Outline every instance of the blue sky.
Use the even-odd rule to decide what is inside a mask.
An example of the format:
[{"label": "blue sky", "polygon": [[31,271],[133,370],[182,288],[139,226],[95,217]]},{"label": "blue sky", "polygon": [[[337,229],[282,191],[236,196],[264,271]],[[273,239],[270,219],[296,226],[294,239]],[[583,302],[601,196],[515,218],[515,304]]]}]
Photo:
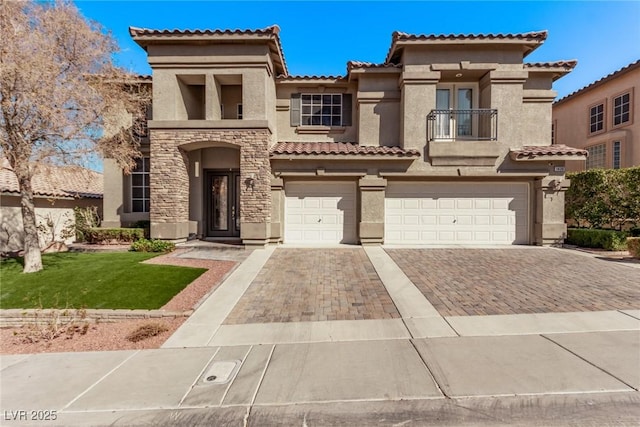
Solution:
[{"label": "blue sky", "polygon": [[83,15],[100,23],[114,34],[122,50],[117,59],[119,64],[141,74],[150,74],[145,52],[129,38],[128,26],[162,29],[262,28],[274,24],[280,25],[283,48],[290,74],[299,75],[345,75],[348,60],[384,62],[393,31],[424,34],[477,33],[512,33],[549,30],[546,43],[528,56],[525,61],[532,62],[577,59],[579,64],[574,71],[556,82],[554,86],[560,98],[640,58],[640,1],[567,1],[546,1],[524,2],[490,1],[465,2],[461,1],[438,2],[433,1],[389,2],[377,1],[323,2],[291,1],[287,2],[209,1],[182,2],[164,1],[75,1]]}]

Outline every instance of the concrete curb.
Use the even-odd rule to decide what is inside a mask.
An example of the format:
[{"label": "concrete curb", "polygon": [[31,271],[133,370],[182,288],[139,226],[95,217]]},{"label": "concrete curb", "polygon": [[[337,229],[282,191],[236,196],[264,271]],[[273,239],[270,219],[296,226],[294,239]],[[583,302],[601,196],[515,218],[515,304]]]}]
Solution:
[{"label": "concrete curb", "polygon": [[152,319],[189,317],[194,310],[178,311],[151,310],[107,309],[89,309],[85,310],[77,309],[5,309],[0,311],[0,327],[13,327],[50,321],[55,319],[59,321],[88,321],[96,323],[116,322],[118,321],[136,319]]}]

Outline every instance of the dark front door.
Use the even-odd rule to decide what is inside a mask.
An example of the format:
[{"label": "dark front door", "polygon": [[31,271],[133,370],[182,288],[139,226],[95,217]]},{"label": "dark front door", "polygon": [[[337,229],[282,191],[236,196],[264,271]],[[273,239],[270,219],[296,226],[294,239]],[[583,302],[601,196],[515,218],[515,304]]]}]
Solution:
[{"label": "dark front door", "polygon": [[215,171],[208,171],[205,175],[206,180],[205,193],[205,205],[206,231],[207,237],[238,237],[240,234],[239,202],[240,180],[238,171],[227,171],[223,172]]}]

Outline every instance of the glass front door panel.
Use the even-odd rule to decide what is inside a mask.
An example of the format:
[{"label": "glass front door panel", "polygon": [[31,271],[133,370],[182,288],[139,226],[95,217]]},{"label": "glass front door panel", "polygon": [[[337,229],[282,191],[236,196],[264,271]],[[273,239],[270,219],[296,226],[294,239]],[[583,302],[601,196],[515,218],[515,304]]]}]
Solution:
[{"label": "glass front door panel", "polygon": [[464,112],[472,109],[472,90],[468,88],[457,89],[457,109],[462,111],[458,113],[457,124],[457,136],[467,137],[472,135],[472,116],[470,112]]},{"label": "glass front door panel", "polygon": [[204,216],[206,219],[206,235],[209,237],[237,237],[240,233],[240,176],[238,171],[207,171],[205,174],[206,178]]},{"label": "glass front door panel", "polygon": [[236,233],[239,233],[240,227],[240,175],[236,173],[235,178],[235,189],[234,193],[235,193],[233,210],[232,215],[232,219],[235,223],[235,229]]},{"label": "glass front door panel", "polygon": [[213,230],[228,230],[228,225],[229,221],[228,214],[228,199],[229,195],[228,180],[229,176],[214,176],[212,179],[212,215],[211,222]]},{"label": "glass front door panel", "polygon": [[[436,138],[450,138],[450,119],[449,115],[439,114],[436,117]],[[448,110],[451,108],[450,97],[450,89],[436,89],[436,110]]]}]

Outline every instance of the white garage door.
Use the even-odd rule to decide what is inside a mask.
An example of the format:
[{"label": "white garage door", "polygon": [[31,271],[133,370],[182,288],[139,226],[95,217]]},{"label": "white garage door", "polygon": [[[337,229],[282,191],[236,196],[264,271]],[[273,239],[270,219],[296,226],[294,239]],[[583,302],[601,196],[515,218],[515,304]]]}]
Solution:
[{"label": "white garage door", "polygon": [[357,239],[356,230],[356,190],[355,183],[345,182],[292,182],[285,184],[285,243],[318,243],[322,244],[349,243],[356,243]]},{"label": "white garage door", "polygon": [[387,186],[385,202],[385,243],[390,244],[528,244],[528,185],[523,183],[391,183]]}]

